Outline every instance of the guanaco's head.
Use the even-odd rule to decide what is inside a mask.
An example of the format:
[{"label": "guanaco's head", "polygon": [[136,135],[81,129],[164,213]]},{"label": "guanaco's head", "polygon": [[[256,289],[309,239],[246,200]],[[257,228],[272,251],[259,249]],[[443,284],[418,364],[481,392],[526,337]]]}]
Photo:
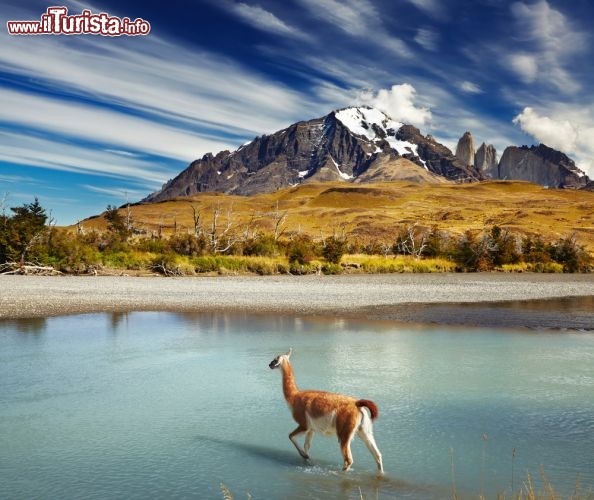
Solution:
[{"label": "guanaco's head", "polygon": [[289,362],[289,359],[292,353],[292,348],[290,348],[288,352],[286,354],[282,354],[275,357],[269,364],[269,369],[273,369],[281,367],[284,363]]}]

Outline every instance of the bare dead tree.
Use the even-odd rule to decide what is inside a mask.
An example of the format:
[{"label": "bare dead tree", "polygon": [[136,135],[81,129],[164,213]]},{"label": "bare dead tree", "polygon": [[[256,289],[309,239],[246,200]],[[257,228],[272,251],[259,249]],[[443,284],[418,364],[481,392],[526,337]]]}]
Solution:
[{"label": "bare dead tree", "polygon": [[256,239],[258,235],[258,230],[255,226],[255,221],[262,217],[262,215],[252,211],[250,218],[247,223],[243,232],[243,241],[246,242],[252,239]]},{"label": "bare dead tree", "polygon": [[157,232],[157,238],[160,239],[162,238],[163,227],[164,223],[163,214],[161,214],[159,221]]},{"label": "bare dead tree", "polygon": [[53,217],[53,212],[51,209],[48,216],[48,221],[46,225],[47,237],[47,243],[50,248],[52,244],[52,239],[54,232],[54,231],[56,224],[56,220],[54,216]]},{"label": "bare dead tree", "polygon": [[234,215],[232,206],[226,211],[226,220],[222,225],[219,221],[219,217],[221,216],[222,209],[219,203],[213,210],[211,228],[208,235],[212,254],[213,253],[223,253],[229,250],[239,239],[231,233],[234,223]]},{"label": "bare dead tree", "polygon": [[276,204],[275,209],[271,214],[273,219],[274,227],[274,241],[277,242],[278,238],[284,233],[285,229],[284,227],[287,219],[287,211],[280,211],[279,207],[279,203],[277,200]]},{"label": "bare dead tree", "polygon": [[336,240],[346,241],[346,223],[342,222],[338,228],[336,227],[333,228],[333,238],[338,239]]},{"label": "bare dead tree", "polygon": [[396,245],[395,245],[398,252],[406,255],[410,255],[418,258],[421,256],[427,245],[427,235],[418,229],[418,223],[414,223],[413,225],[408,225],[398,237]]},{"label": "bare dead tree", "polygon": [[54,275],[61,275],[62,273],[51,266],[46,266],[29,263],[24,264],[13,262],[7,262],[0,265],[0,275],[43,275],[47,276]]},{"label": "bare dead tree", "polygon": [[197,209],[196,205],[191,205],[192,212],[192,216],[194,228],[194,236],[199,237],[203,234],[203,230],[201,222],[201,211]]},{"label": "bare dead tree", "polygon": [[325,245],[325,238],[324,233],[322,229],[320,229],[319,234],[320,234],[319,238],[322,245]]}]

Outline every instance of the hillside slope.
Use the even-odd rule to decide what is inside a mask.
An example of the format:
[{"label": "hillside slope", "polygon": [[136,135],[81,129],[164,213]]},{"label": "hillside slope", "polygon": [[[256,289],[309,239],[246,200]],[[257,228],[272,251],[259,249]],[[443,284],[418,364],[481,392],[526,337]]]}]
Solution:
[{"label": "hillside slope", "polygon": [[[214,212],[218,212],[218,224],[231,224],[236,230],[273,231],[276,220],[285,215],[282,227],[285,234],[306,233],[316,238],[322,235],[328,236],[337,231],[344,232],[348,237],[364,241],[379,240],[392,241],[399,226],[417,223],[425,227],[437,226],[441,229],[460,234],[467,230],[479,231],[494,225],[502,226],[520,234],[540,235],[550,241],[576,233],[579,242],[594,252],[594,192],[582,190],[556,190],[521,181],[493,181],[472,184],[388,182],[364,184],[346,184],[341,182],[309,183],[271,193],[246,197],[216,193],[204,193],[157,203],[142,203],[131,207],[130,212],[135,228],[148,233],[160,231],[166,233],[176,231],[192,232],[194,227],[194,213],[199,214],[204,228],[212,224]],[[83,222],[84,228],[105,227],[105,222],[100,216]]]}]

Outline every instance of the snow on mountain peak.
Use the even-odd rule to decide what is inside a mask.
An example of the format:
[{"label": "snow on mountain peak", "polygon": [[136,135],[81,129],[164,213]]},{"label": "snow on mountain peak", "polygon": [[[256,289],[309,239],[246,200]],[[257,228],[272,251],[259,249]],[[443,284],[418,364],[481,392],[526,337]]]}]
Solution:
[{"label": "snow on mountain peak", "polygon": [[[393,150],[397,151],[399,155],[412,154],[418,157],[417,145],[410,142],[396,139],[396,133],[404,124],[394,120],[383,112],[376,108],[366,107],[351,107],[336,111],[335,116],[339,121],[355,135],[362,136],[377,146],[381,141],[386,141]],[[428,167],[423,160],[420,160],[426,168]]]},{"label": "snow on mountain peak", "polygon": [[[354,134],[366,137],[368,140],[375,141],[378,137],[378,131],[382,131],[386,135],[393,135],[403,124],[393,120],[383,112],[375,108],[365,107],[350,107],[335,112],[336,118]],[[387,133],[391,130],[391,134]]]}]

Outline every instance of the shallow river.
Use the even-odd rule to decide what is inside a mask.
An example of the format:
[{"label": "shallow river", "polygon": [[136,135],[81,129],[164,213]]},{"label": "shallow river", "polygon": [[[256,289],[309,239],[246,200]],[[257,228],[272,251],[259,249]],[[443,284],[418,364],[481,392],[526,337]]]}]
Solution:
[{"label": "shallow river", "polygon": [[[0,322],[0,498],[99,498],[224,498],[221,483],[237,498],[402,498],[437,499],[451,497],[453,488],[460,498],[495,497],[497,493],[517,492],[531,475],[535,489],[542,490],[541,467],[555,490],[564,495],[572,493],[578,477],[584,491],[594,484],[594,333],[586,332],[408,327],[391,323],[263,316],[197,315],[140,312],[125,314],[98,314]],[[384,458],[386,474],[378,478],[372,457],[357,437],[353,443],[354,467],[348,474],[340,471],[342,460],[336,438],[315,436],[308,464],[300,458],[286,436],[295,426],[282,396],[280,372],[267,367],[274,356],[289,349],[299,387],[338,391],[375,401],[381,413],[375,424],[375,437]]]}]

